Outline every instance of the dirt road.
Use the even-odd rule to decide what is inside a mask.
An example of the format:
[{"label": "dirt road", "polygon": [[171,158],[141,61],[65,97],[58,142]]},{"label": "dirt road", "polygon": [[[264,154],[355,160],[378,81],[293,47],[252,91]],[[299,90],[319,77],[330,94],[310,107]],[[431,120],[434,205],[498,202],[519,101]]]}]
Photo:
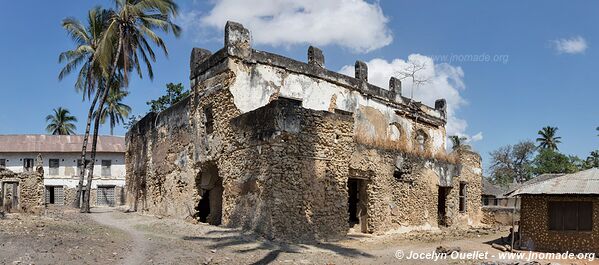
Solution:
[{"label": "dirt road", "polygon": [[[455,260],[449,259],[436,261],[407,259],[408,253],[433,253],[437,246],[460,247],[461,253],[480,252],[487,252],[491,255],[500,253],[487,243],[506,235],[506,231],[486,230],[445,230],[432,233],[418,233],[383,236],[375,236],[356,233],[350,234],[346,240],[335,242],[326,242],[307,244],[286,244],[269,241],[239,230],[200,224],[194,224],[174,219],[146,216],[135,213],[124,213],[105,208],[95,208],[91,214],[80,214],[76,211],[67,209],[63,212],[51,213],[45,216],[10,215],[7,219],[0,219],[0,264],[7,264],[209,264],[411,264],[481,264],[482,260],[466,258]],[[396,258],[400,249],[404,256],[400,259]],[[596,264],[598,263],[579,262],[579,264]],[[570,264],[573,262],[561,262],[561,264]]]}]

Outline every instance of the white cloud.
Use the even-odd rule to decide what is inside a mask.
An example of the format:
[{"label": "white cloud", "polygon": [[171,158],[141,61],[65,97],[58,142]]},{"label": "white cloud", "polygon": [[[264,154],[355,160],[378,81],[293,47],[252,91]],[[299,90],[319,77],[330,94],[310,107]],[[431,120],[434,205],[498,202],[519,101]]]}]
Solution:
[{"label": "white cloud", "polygon": [[[399,73],[413,65],[424,65],[423,69],[417,73],[417,79],[423,79],[428,81],[425,84],[418,86],[414,90],[414,100],[420,101],[430,106],[434,106],[434,102],[438,99],[443,98],[447,100],[447,111],[448,119],[446,127],[447,135],[457,135],[467,137],[471,142],[482,140],[482,133],[478,133],[471,137],[466,134],[467,125],[467,121],[457,117],[455,113],[467,103],[459,93],[466,88],[463,81],[464,73],[461,67],[453,66],[445,63],[435,64],[431,57],[418,54],[410,54],[407,60],[397,59],[390,61],[383,59],[377,58],[367,62],[368,68],[368,78],[369,82],[383,88],[388,88],[389,77],[394,76],[398,77]],[[412,89],[412,82],[407,78],[402,81],[402,92],[403,96],[410,97]],[[342,68],[340,72],[350,76],[354,76],[354,66],[348,65]]]},{"label": "white cloud", "polygon": [[274,1],[252,0],[216,0],[211,10],[205,14],[194,11],[183,12],[180,22],[187,30],[204,32],[208,29],[222,31],[227,20],[231,20],[241,23],[251,30],[253,41],[258,44],[265,44],[275,46],[285,46],[305,43],[322,46],[329,45],[338,45],[349,49],[355,52],[368,52],[385,46],[391,43],[393,38],[387,24],[388,20],[384,15],[378,2],[370,3],[364,0],[280,0]]},{"label": "white cloud", "polygon": [[474,142],[481,141],[483,139],[483,135],[482,132],[480,132],[472,136],[469,140],[470,142]]},{"label": "white cloud", "polygon": [[588,47],[588,45],[586,41],[583,37],[579,36],[575,37],[558,39],[553,41],[554,47],[558,53],[577,54],[584,53]]}]

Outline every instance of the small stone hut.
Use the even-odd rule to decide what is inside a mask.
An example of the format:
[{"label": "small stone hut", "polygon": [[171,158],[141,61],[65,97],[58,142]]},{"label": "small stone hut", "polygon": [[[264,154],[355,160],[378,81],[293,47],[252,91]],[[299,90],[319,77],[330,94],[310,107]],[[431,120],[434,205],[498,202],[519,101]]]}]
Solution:
[{"label": "small stone hut", "polygon": [[127,202],[132,209],[158,215],[165,215],[247,229],[274,239],[294,241],[335,239],[343,237],[352,229],[366,233],[381,233],[398,230],[434,229],[440,226],[464,226],[479,224],[481,216],[481,188],[482,170],[480,156],[468,149],[449,154],[445,152],[446,102],[441,98],[431,107],[402,96],[400,80],[391,77],[388,88],[381,88],[368,83],[368,66],[359,60],[355,64],[355,77],[350,77],[326,69],[323,52],[313,46],[308,49],[307,63],[251,48],[250,31],[238,23],[228,22],[225,28],[224,48],[214,53],[194,47],[191,57],[190,95],[165,111],[147,114],[127,132],[126,170]]},{"label": "small stone hut", "polygon": [[521,196],[520,234],[522,246],[530,250],[560,252],[599,253],[599,168],[594,168],[587,170],[552,178],[523,187],[513,192],[513,196]]}]

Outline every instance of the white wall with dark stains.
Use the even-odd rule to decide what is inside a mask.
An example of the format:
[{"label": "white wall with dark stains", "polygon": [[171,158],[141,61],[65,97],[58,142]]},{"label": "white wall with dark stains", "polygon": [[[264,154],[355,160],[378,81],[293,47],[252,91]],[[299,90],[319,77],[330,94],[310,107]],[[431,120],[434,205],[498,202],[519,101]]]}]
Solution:
[{"label": "white wall with dark stains", "polygon": [[[366,95],[362,92],[321,79],[303,74],[296,73],[274,66],[260,63],[248,64],[238,61],[228,64],[236,76],[234,82],[229,88],[234,97],[234,102],[236,106],[243,114],[266,105],[272,100],[278,97],[283,97],[301,100],[304,108],[329,111],[336,109],[353,113],[356,118],[355,131],[367,132],[373,138],[397,140],[401,134],[406,134],[407,139],[414,139],[416,129],[422,129],[429,137],[432,152],[445,151],[445,143],[446,139],[445,128],[441,127],[437,128],[430,126],[416,126],[413,120],[396,114],[397,108],[379,99]],[[420,110],[434,117],[440,117],[439,111],[427,107]],[[410,145],[414,142],[410,140],[406,142]]]}]

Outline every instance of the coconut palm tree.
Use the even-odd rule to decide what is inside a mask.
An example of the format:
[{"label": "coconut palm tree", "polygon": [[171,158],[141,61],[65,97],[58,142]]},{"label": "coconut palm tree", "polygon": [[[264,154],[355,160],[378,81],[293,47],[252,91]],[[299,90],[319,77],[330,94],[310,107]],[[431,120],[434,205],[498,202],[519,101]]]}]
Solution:
[{"label": "coconut palm tree", "polygon": [[[79,67],[80,67],[75,84],[76,91],[82,93],[83,99],[89,98],[94,95],[89,108],[85,131],[83,140],[81,156],[81,161],[86,161],[87,149],[92,116],[101,91],[97,88],[101,85],[103,70],[97,58],[100,41],[106,28],[106,22],[108,18],[109,12],[99,7],[88,10],[87,23],[85,26],[75,18],[67,18],[63,20],[62,25],[71,39],[75,42],[75,48],[61,53],[59,57],[59,63],[65,63],[64,67],[60,72],[58,77],[60,81]],[[74,207],[79,207],[81,189],[79,188],[73,202]],[[85,170],[82,170],[79,174],[79,187],[83,186]]]},{"label": "coconut palm tree", "polygon": [[[106,71],[104,80],[112,80],[116,75],[123,74],[123,87],[128,87],[128,72],[135,70],[142,77],[140,57],[144,64],[150,78],[153,78],[152,64],[155,60],[155,54],[149,43],[152,42],[168,55],[167,49],[163,39],[154,31],[159,30],[169,33],[171,30],[178,38],[181,28],[172,22],[171,18],[177,15],[178,6],[171,0],[115,0],[116,8],[110,12],[105,31],[99,45],[99,59]],[[94,130],[92,140],[92,148],[89,169],[94,167],[100,114],[94,118]],[[102,109],[109,94],[109,89],[104,89],[100,98],[98,109]],[[84,202],[80,212],[89,212],[89,193],[85,193]],[[91,184],[94,172],[89,171],[87,181],[87,190],[91,190]]]},{"label": "coconut palm tree", "polygon": [[[125,104],[121,103],[124,98],[130,93],[117,87],[112,87],[106,100],[105,105],[101,113],[100,120],[100,124],[105,124],[107,119],[109,120],[110,130],[110,135],[113,135],[113,131],[114,127],[118,124],[123,124],[131,111],[131,107]],[[99,112],[95,111],[94,116]]]},{"label": "coconut palm tree", "polygon": [[547,126],[538,131],[538,133],[540,137],[535,140],[539,143],[539,148],[545,148],[553,150],[559,150],[557,146],[557,145],[561,143],[561,137],[557,136],[556,135],[556,131],[559,129],[556,127]]},{"label": "coconut palm tree", "polygon": [[457,135],[452,135],[454,136],[449,136],[450,141],[451,139],[452,145],[452,149],[455,150],[460,149],[458,148],[466,147],[465,142],[468,139],[465,137],[461,137]]},{"label": "coconut palm tree", "polygon": [[77,121],[76,117],[71,115],[69,110],[61,107],[59,107],[53,110],[54,113],[47,116],[45,121],[49,123],[46,128],[47,132],[53,135],[75,135],[76,125],[73,123]]}]

